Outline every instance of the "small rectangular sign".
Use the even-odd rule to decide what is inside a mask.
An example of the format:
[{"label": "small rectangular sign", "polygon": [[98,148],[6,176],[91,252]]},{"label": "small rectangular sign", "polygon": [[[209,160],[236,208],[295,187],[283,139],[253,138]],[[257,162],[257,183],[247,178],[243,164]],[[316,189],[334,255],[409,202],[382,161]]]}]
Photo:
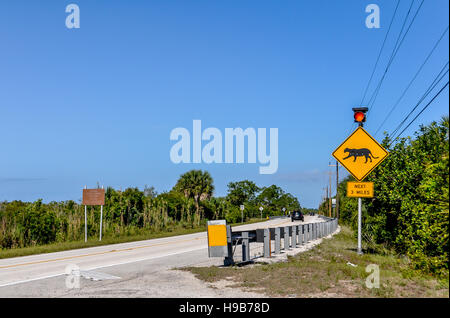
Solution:
[{"label": "small rectangular sign", "polygon": [[368,198],[372,198],[374,195],[374,187],[373,182],[347,182],[347,197]]},{"label": "small rectangular sign", "polygon": [[103,189],[83,189],[83,194],[82,205],[104,205],[105,203],[105,190]]},{"label": "small rectangular sign", "polygon": [[225,220],[217,220],[213,221],[208,221],[207,224],[208,246],[209,257],[225,257],[228,255],[227,242],[227,228]]}]

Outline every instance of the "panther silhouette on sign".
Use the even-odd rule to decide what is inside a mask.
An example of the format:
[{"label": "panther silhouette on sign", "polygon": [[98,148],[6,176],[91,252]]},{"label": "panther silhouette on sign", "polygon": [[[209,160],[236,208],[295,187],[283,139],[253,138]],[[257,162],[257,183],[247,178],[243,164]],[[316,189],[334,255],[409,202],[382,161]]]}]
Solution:
[{"label": "panther silhouette on sign", "polygon": [[361,157],[364,156],[366,160],[365,159],[365,163],[367,163],[369,158],[371,163],[372,162],[372,158],[377,159],[380,157],[374,157],[370,150],[366,148],[358,149],[353,149],[347,148],[343,151],[349,153],[347,157],[343,158],[343,160],[347,159],[351,157],[355,157],[354,158],[353,162],[355,162],[357,158],[357,157]]}]

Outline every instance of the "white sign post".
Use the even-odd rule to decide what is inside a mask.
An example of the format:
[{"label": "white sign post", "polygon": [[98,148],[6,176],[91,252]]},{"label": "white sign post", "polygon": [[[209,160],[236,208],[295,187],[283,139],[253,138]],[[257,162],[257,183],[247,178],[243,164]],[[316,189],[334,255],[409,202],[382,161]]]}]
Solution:
[{"label": "white sign post", "polygon": [[[85,205],[85,242],[87,242],[87,205]],[[84,188],[87,189],[87,188],[86,184]]]},{"label": "white sign post", "polygon": [[261,220],[262,218],[262,214],[263,208],[261,205],[259,209],[261,213]]},{"label": "white sign post", "polygon": [[[101,209],[100,224],[100,230],[99,241],[103,240],[102,239],[102,220],[103,216],[102,218],[103,214],[103,205],[101,205]],[[103,189],[104,189],[103,185],[102,188]]]},{"label": "white sign post", "polygon": [[241,215],[241,223],[243,223],[244,216],[243,215],[244,207],[245,209],[244,205],[240,205]]}]

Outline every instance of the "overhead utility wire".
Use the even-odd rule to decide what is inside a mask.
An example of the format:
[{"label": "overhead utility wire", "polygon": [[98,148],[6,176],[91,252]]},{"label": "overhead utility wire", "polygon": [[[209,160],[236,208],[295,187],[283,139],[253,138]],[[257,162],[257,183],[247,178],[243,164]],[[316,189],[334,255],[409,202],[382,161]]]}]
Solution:
[{"label": "overhead utility wire", "polygon": [[448,87],[449,83],[449,81],[447,81],[447,82],[434,97],[430,101],[411,121],[401,132],[391,143],[396,139],[398,139],[409,126],[425,111],[433,102],[442,92],[444,89]]},{"label": "overhead utility wire", "polygon": [[387,31],[383,42],[374,66],[370,77],[365,89],[360,105],[363,105],[369,87],[372,81],[374,74],[376,70],[381,56],[387,40],[389,34],[393,23],[395,19],[396,13],[397,13],[400,2],[400,0],[398,0],[397,3],[394,13],[392,17]]},{"label": "overhead utility wire", "polygon": [[[395,10],[390,22],[389,27],[386,34],[381,47],[375,64],[368,82],[364,91],[362,99],[360,105],[363,105],[366,96],[376,70],[382,53],[386,43],[389,34],[394,21],[400,4],[401,0],[398,0],[397,3]],[[352,123],[352,124],[347,135],[349,135],[353,130],[355,126],[355,123]]]},{"label": "overhead utility wire", "polygon": [[448,68],[444,73],[444,69],[448,66],[449,62],[446,63],[446,64],[435,78],[418,102],[412,109],[408,114],[396,128],[392,133],[391,136],[395,136],[395,135],[407,120],[417,108],[423,101],[431,92],[437,85],[447,74],[450,70]]},{"label": "overhead utility wire", "polygon": [[369,108],[368,113],[373,109],[376,99],[380,91],[381,87],[390,67],[396,56],[406,37],[415,21],[417,16],[421,9],[424,2],[424,0],[422,0],[411,21],[403,36],[402,35],[407,20],[410,14],[414,1],[413,0],[406,16],[400,33],[390,59],[386,67],[384,74],[380,80],[378,85],[369,101]]},{"label": "overhead utility wire", "polygon": [[393,106],[390,111],[384,119],[383,121],[378,128],[375,133],[375,137],[379,131],[396,108],[417,77],[432,55],[437,47],[448,31],[449,30],[449,26],[447,26],[446,30],[445,30],[428,55],[416,73],[403,92],[399,98]]}]

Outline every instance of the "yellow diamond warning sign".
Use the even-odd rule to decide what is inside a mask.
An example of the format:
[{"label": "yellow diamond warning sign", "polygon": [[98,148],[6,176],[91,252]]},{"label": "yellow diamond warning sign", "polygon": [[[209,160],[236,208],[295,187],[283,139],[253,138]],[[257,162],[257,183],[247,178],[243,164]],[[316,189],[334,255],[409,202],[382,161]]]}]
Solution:
[{"label": "yellow diamond warning sign", "polygon": [[358,127],[333,153],[333,157],[337,159],[355,178],[356,180],[361,181],[383,161],[388,156],[388,152],[371,136],[361,127]]}]

